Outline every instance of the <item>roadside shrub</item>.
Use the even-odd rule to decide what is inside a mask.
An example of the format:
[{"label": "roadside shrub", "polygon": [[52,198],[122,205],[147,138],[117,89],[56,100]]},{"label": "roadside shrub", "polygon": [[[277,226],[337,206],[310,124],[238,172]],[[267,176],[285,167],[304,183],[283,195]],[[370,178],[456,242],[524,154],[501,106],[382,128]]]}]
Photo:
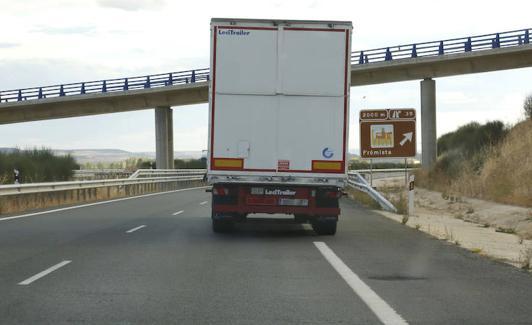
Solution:
[{"label": "roadside shrub", "polygon": [[528,119],[532,119],[532,94],[531,94],[527,96],[524,101],[523,106],[525,117]]},{"label": "roadside shrub", "polygon": [[[405,166],[404,162],[373,162],[372,167],[374,169],[385,169],[400,168],[404,168]],[[349,162],[349,170],[370,169],[370,164],[368,160],[362,160],[354,159]],[[409,162],[407,165],[408,168],[414,168],[419,167],[419,164]]]},{"label": "roadside shrub", "polygon": [[489,146],[493,146],[502,141],[508,132],[508,130],[501,121],[492,121],[482,125],[476,122],[473,122],[460,127],[456,131],[445,134],[438,139],[438,155],[442,155],[447,152],[452,151],[456,151],[468,159],[477,153]]},{"label": "roadside shrub", "polygon": [[18,169],[21,174],[21,182],[25,183],[36,182],[44,182],[63,181],[70,180],[73,174],[73,170],[80,168],[72,156],[57,156],[49,149],[44,148],[42,149],[21,150],[17,149],[9,152],[0,152],[0,182],[6,184],[14,182],[13,173],[13,169]]},{"label": "roadside shrub", "polygon": [[205,169],[206,167],[206,160],[204,159],[190,159],[186,160],[180,159],[175,159],[174,162],[174,168],[179,169]]}]

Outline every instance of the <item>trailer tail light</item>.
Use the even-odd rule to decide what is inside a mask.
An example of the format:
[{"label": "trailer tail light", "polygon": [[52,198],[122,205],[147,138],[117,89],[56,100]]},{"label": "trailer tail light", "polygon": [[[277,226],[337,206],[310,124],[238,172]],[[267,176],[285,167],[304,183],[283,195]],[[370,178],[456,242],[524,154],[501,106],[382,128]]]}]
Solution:
[{"label": "trailer tail light", "polygon": [[325,172],[342,172],[344,168],[343,167],[343,162],[341,161],[331,161],[313,160],[312,163],[312,171]]},{"label": "trailer tail light", "polygon": [[251,205],[271,206],[277,205],[277,199],[274,197],[247,197],[246,200],[246,204]]},{"label": "trailer tail light", "polygon": [[330,198],[340,198],[342,196],[342,192],[340,191],[326,191],[324,194],[325,197]]},{"label": "trailer tail light", "polygon": [[228,188],[220,187],[214,187],[212,191],[214,195],[223,196],[229,195],[229,190]]}]

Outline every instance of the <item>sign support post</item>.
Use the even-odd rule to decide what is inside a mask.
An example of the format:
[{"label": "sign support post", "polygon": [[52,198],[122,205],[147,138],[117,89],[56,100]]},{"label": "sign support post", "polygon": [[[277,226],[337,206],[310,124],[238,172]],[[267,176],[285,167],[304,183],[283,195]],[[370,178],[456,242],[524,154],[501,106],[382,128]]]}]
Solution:
[{"label": "sign support post", "polygon": [[405,167],[405,185],[408,185],[408,169],[407,158],[404,159]]},{"label": "sign support post", "polygon": [[370,186],[373,187],[373,172],[372,159],[370,159]]}]

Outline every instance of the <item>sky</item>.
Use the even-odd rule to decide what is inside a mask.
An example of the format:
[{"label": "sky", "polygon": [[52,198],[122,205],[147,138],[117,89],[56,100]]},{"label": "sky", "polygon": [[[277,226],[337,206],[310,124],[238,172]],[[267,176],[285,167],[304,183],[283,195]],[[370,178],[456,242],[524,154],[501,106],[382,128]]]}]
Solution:
[{"label": "sky", "polygon": [[[56,84],[152,74],[209,67],[209,24],[212,17],[330,20],[348,20],[354,23],[352,51],[514,30],[532,27],[530,17],[532,1],[483,1],[481,6],[477,1],[360,1],[310,0],[282,1],[278,0],[244,1],[94,0],[76,1],[72,0],[0,0],[0,89],[4,90]],[[4,125],[0,125],[0,147],[46,147],[58,149],[113,148],[141,152],[155,151],[154,110],[132,112]],[[437,132],[439,136],[471,121],[501,120],[511,125],[523,118],[522,103],[526,95],[532,92],[532,68],[528,68],[436,79],[437,103]],[[355,153],[359,146],[358,111],[365,108],[411,107],[420,110],[419,80],[351,88],[349,148]],[[174,107],[174,150],[179,151],[204,150],[207,146],[208,104]]]}]

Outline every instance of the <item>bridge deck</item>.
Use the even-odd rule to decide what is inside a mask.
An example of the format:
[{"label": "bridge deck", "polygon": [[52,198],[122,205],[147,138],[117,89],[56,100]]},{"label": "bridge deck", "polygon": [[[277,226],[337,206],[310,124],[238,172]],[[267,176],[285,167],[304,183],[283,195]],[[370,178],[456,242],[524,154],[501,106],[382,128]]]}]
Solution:
[{"label": "bridge deck", "polygon": [[[5,91],[0,91],[0,124],[101,114],[146,109],[162,106],[177,106],[208,102],[209,69],[194,70],[139,77],[106,80]],[[397,46],[352,53],[351,86],[357,86],[432,78],[528,67],[532,66],[532,45],[529,40],[529,29],[441,41]]]}]

